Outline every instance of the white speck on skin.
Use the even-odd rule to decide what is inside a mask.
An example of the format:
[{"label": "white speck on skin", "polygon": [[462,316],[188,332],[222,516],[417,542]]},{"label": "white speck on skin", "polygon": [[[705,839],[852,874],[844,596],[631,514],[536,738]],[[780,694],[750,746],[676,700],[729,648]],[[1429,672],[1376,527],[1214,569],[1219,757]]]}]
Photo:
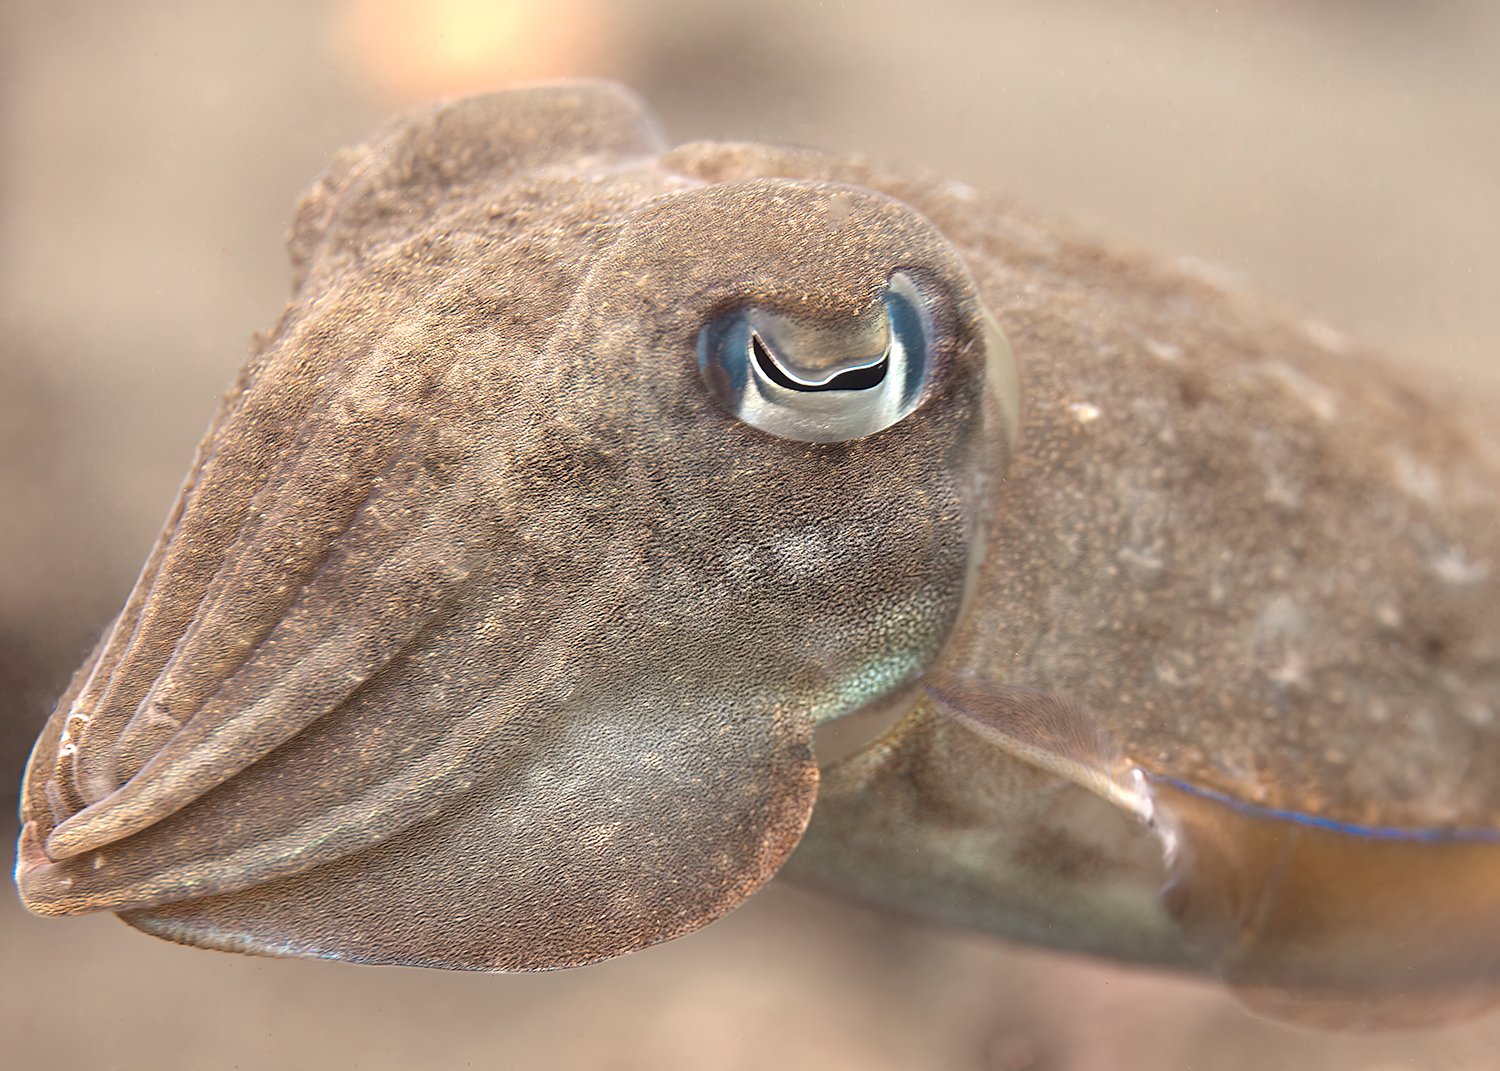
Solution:
[{"label": "white speck on skin", "polygon": [[838,543],[835,534],[818,527],[809,527],[788,533],[770,548],[766,548],[778,563],[779,571],[789,579],[818,574],[826,569],[831,561],[836,560]]},{"label": "white speck on skin", "polygon": [[65,719],[63,729],[59,737],[59,745],[58,752],[60,757],[69,757],[77,751],[76,739],[92,719],[89,715],[77,712],[70,712]]},{"label": "white speck on skin", "polygon": [[853,211],[849,196],[841,193],[831,194],[822,204],[824,216],[828,223],[835,227],[843,226],[850,217]]},{"label": "white speck on skin", "polygon": [[1126,547],[1121,547],[1117,554],[1117,560],[1126,565],[1136,569],[1148,572],[1158,572],[1164,568],[1165,563],[1158,553],[1153,553],[1153,548]]},{"label": "white speck on skin", "polygon": [[1448,547],[1430,555],[1428,559],[1429,568],[1442,580],[1453,585],[1464,586],[1475,584],[1487,578],[1490,574],[1489,563],[1472,561],[1460,547]]},{"label": "white speck on skin", "polygon": [[1150,354],[1160,360],[1170,363],[1179,363],[1183,361],[1185,356],[1183,349],[1176,344],[1148,338],[1145,341],[1145,347]]},{"label": "white speck on skin", "polygon": [[1403,616],[1399,608],[1389,603],[1383,603],[1375,610],[1375,618],[1380,625],[1388,629],[1395,630],[1400,628],[1403,622]]},{"label": "white speck on skin", "polygon": [[1392,462],[1396,484],[1405,493],[1428,504],[1435,504],[1442,496],[1441,478],[1435,469],[1413,457],[1405,451],[1398,448],[1392,450]]},{"label": "white speck on skin", "polygon": [[1300,509],[1302,500],[1297,465],[1298,458],[1290,453],[1285,441],[1264,429],[1257,429],[1253,434],[1255,446],[1255,455],[1265,479],[1265,502],[1291,510]]},{"label": "white speck on skin", "polygon": [[1329,389],[1291,366],[1279,361],[1268,361],[1258,366],[1263,372],[1283,385],[1295,398],[1303,403],[1320,419],[1326,422],[1332,422],[1338,415],[1337,403],[1333,394]]},{"label": "white speck on skin", "polygon": [[1305,662],[1296,651],[1287,651],[1281,665],[1270,671],[1267,675],[1271,681],[1284,687],[1303,687],[1308,683],[1307,679]]},{"label": "white speck on skin", "polygon": [[1464,718],[1476,727],[1486,728],[1494,724],[1496,720],[1495,710],[1490,704],[1477,700],[1464,704],[1462,711]]},{"label": "white speck on skin", "polygon": [[1101,411],[1098,406],[1087,402],[1075,402],[1068,406],[1069,411],[1073,416],[1076,422],[1080,424],[1088,424],[1098,419],[1101,415]]}]

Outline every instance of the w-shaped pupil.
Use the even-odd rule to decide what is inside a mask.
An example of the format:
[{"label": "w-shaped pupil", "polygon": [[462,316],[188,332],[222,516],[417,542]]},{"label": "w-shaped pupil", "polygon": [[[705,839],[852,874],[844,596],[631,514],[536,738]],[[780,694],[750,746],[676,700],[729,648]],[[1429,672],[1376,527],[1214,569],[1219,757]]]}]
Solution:
[{"label": "w-shaped pupil", "polygon": [[880,384],[886,376],[889,365],[889,355],[883,356],[878,362],[844,371],[821,383],[803,381],[793,378],[781,367],[758,334],[752,333],[751,342],[754,358],[761,370],[771,381],[784,388],[804,392],[844,391],[865,390]]}]

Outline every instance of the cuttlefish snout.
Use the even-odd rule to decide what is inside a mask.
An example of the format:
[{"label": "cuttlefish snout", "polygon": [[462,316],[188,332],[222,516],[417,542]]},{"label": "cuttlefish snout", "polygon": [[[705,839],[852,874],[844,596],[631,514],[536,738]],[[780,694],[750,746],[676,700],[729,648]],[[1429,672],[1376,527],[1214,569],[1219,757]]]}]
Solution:
[{"label": "cuttlefish snout", "polygon": [[[161,936],[221,948],[478,969],[553,967],[601,958],[693,929],[736,904],[777,870],[800,838],[816,794],[812,727],[909,685],[946,641],[972,578],[980,514],[1009,446],[1006,405],[996,401],[989,325],[962,262],[928,222],[888,197],[826,182],[773,178],[718,184],[656,167],[657,138],[626,96],[591,88],[476,100],[438,111],[335,165],[302,212],[300,286],[283,321],[222,407],[166,528],[122,614],[61,703],[28,771],[19,884],[29,908],[48,915],[108,909]],[[466,146],[486,124],[520,144],[477,161]],[[438,172],[410,166],[412,158],[449,160]]]}]

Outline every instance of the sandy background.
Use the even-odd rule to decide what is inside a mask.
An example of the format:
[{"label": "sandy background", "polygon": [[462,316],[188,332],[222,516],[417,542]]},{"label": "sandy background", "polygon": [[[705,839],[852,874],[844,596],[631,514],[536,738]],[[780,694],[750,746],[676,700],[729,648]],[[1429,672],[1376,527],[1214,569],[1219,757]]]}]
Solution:
[{"label": "sandy background", "polygon": [[[1500,6],[1483,0],[1242,0],[1238,3],[1095,0],[925,0],[915,3],[445,2],[6,2],[0,11],[0,793],[11,795],[30,739],[70,669],[121,601],[175,490],[196,438],[255,330],[272,324],[287,289],[282,239],[296,195],[333,152],[405,104],[431,96],[574,73],[622,77],[653,99],[673,137],[736,137],[814,144],[924,165],[1089,223],[1101,232],[1193,256],[1483,393],[1500,385],[1500,21]],[[1211,986],[1137,973],[914,926],[773,885],[734,916],[684,940],[594,968],[535,977],[477,977],[255,960],[179,949],[135,934],[108,918],[46,924],[0,894],[0,1064],[52,1068],[358,1067],[881,1068],[1338,1068],[1379,1070],[1495,1067],[1500,1020],[1421,1035],[1347,1039],[1291,1031],[1250,1019]]]}]

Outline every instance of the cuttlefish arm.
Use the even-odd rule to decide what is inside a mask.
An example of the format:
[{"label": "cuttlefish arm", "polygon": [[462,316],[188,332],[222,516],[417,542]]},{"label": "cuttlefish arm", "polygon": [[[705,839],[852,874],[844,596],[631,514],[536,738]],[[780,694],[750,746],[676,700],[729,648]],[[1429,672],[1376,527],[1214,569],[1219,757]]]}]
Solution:
[{"label": "cuttlefish arm", "polygon": [[155,935],[221,949],[469,969],[537,969],[585,963],[693,930],[737,904],[777,871],[802,835],[816,792],[812,728],[911,682],[947,639],[973,575],[978,514],[1009,449],[1008,406],[992,386],[991,328],[964,264],[930,223],[891,198],[827,181],[736,176],[725,182],[661,165],[659,137],[636,100],[612,87],[576,85],[479,98],[423,112],[339,159],[304,204],[292,242],[297,287],[287,313],[227,397],[127,606],[54,714],[27,769],[17,881],[28,908],[51,916],[109,909]]}]

